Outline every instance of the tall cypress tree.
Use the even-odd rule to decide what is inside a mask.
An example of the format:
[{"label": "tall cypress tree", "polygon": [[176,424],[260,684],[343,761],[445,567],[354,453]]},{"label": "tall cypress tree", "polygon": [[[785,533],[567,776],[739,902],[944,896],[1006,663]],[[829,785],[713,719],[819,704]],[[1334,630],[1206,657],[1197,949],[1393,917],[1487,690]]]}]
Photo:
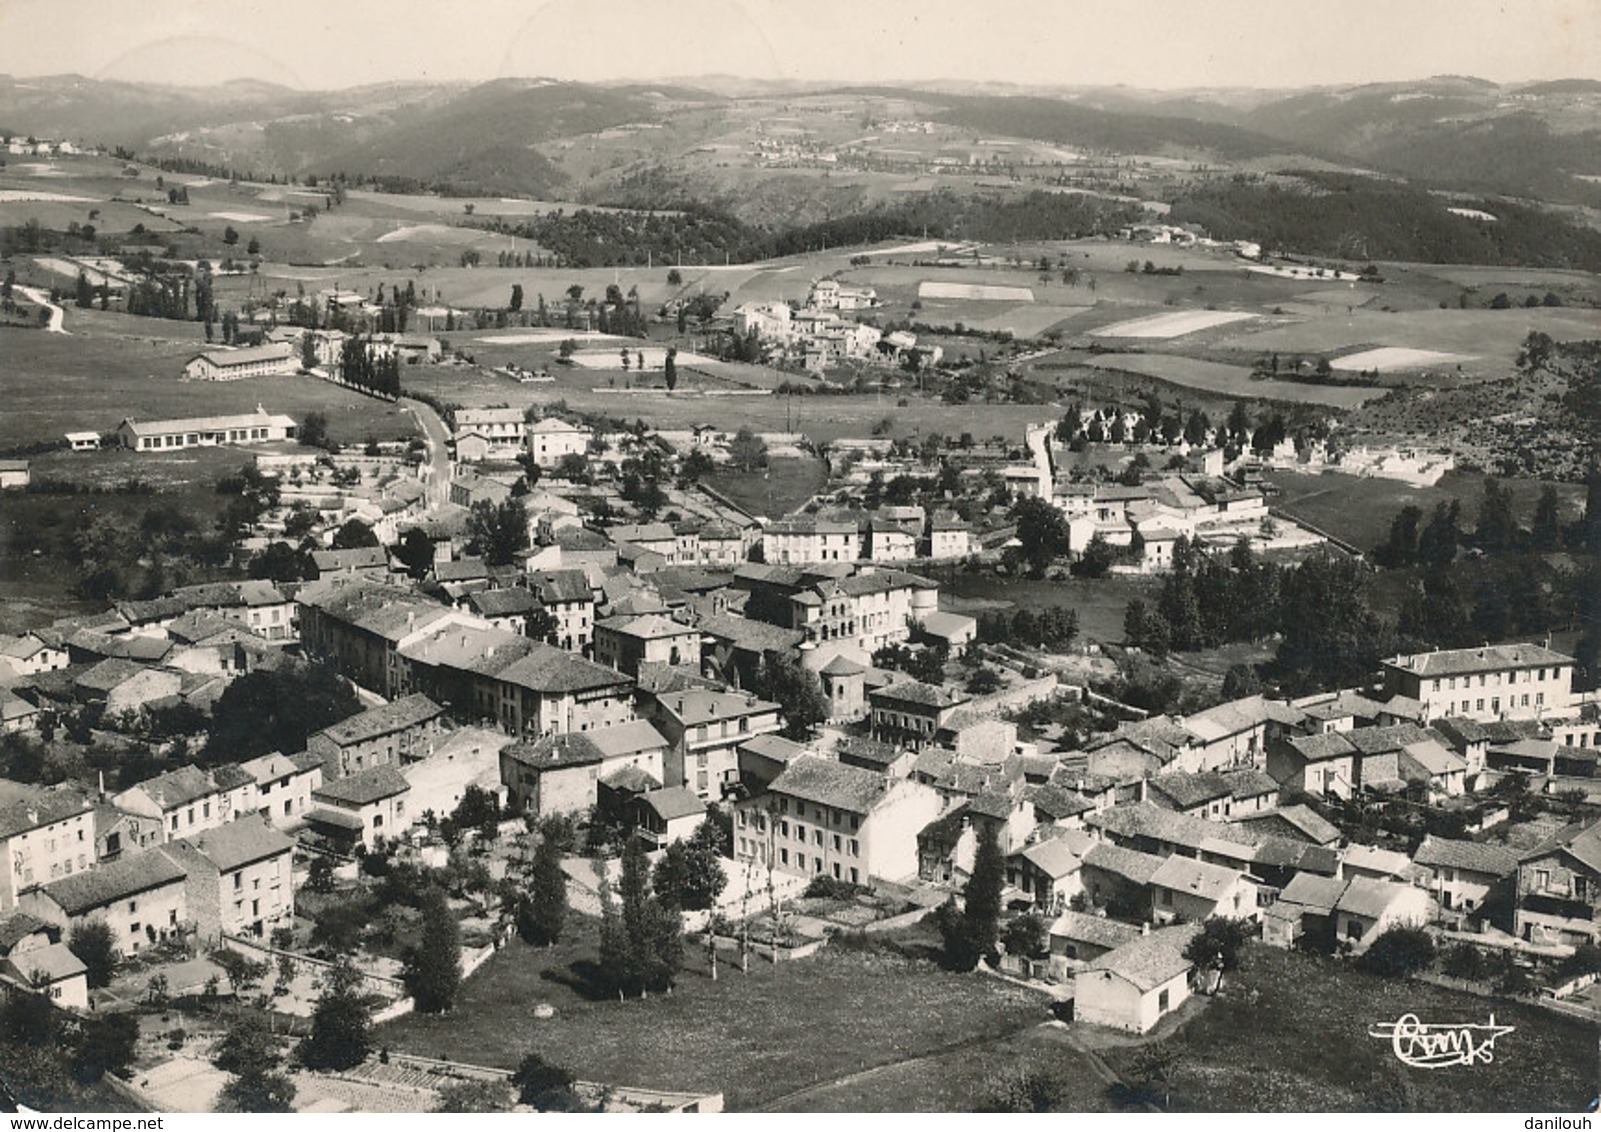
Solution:
[{"label": "tall cypress tree", "polygon": [[425,1013],[440,1013],[452,1008],[461,979],[459,927],[440,890],[434,889],[425,897],[422,907],[422,929],[419,944],[408,953],[403,972],[403,979],[415,1002],[417,1011]]},{"label": "tall cypress tree", "polygon": [[566,877],[561,867],[561,849],[554,839],[545,835],[537,848],[529,871],[527,889],[519,902],[517,913],[517,931],[527,942],[545,946],[558,942],[563,930],[567,908]]}]

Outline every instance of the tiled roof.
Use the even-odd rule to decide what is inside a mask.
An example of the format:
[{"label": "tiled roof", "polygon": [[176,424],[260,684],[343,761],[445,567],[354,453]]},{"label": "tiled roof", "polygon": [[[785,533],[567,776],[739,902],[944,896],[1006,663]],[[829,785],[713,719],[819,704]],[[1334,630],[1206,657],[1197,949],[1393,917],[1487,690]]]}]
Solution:
[{"label": "tiled roof", "polygon": [[1165,858],[1121,847],[1102,840],[1093,846],[1083,857],[1084,864],[1121,877],[1140,885],[1148,884],[1164,862]]},{"label": "tiled roof", "polygon": [[1357,728],[1341,733],[1350,744],[1365,757],[1397,751],[1409,744],[1427,741],[1429,737],[1423,729],[1413,724],[1405,723],[1384,727]]},{"label": "tiled roof", "polygon": [[342,747],[366,741],[427,723],[442,716],[444,710],[423,694],[418,693],[372,708],[329,726],[319,733]]},{"label": "tiled roof", "polygon": [[39,974],[49,984],[85,974],[87,970],[86,966],[70,949],[66,943],[53,943],[12,956],[9,961],[13,969],[27,979]]},{"label": "tiled roof", "polygon": [[193,766],[186,766],[177,768],[140,783],[131,789],[141,790],[163,810],[170,810],[218,792],[218,788],[213,778],[205,772]]},{"label": "tiled roof", "polygon": [[1050,937],[1089,944],[1111,950],[1139,938],[1141,933],[1139,928],[1103,917],[1072,911],[1061,914],[1049,927]]},{"label": "tiled roof", "polygon": [[676,786],[646,793],[640,796],[639,801],[650,808],[664,821],[700,815],[706,811],[706,804],[694,792],[683,786]]},{"label": "tiled roof", "polygon": [[206,858],[221,872],[229,872],[249,864],[291,851],[294,843],[286,836],[256,817],[245,817],[171,843],[168,847],[181,862],[183,853],[193,852]]},{"label": "tiled roof", "polygon": [[92,810],[92,806],[86,798],[71,790],[25,788],[22,789],[20,799],[0,806],[0,841],[31,830],[40,828]]},{"label": "tiled roof", "polygon": [[1273,818],[1278,818],[1298,830],[1316,844],[1325,844],[1339,840],[1340,830],[1304,804],[1294,804],[1243,816],[1237,819],[1238,823],[1249,826],[1258,822],[1266,823]]},{"label": "tiled roof", "polygon": [[537,597],[529,590],[519,587],[478,591],[468,596],[468,602],[473,611],[487,618],[528,614],[542,607]]},{"label": "tiled roof", "polygon": [[1317,914],[1326,915],[1334,910],[1346,888],[1347,880],[1301,872],[1295,875],[1280,893],[1279,902],[1299,905]]},{"label": "tiled roof", "polygon": [[1026,796],[1039,813],[1054,821],[1091,811],[1094,807],[1081,793],[1053,783],[1046,783],[1030,788]]},{"label": "tiled roof", "polygon": [[325,784],[312,792],[313,799],[351,806],[361,806],[406,792],[410,787],[405,777],[394,766],[380,765]]},{"label": "tiled roof", "polygon": [[1292,737],[1286,743],[1307,762],[1315,762],[1355,755],[1356,748],[1344,737],[1348,733],[1336,732],[1328,732],[1313,735]]},{"label": "tiled roof", "polygon": [[912,680],[907,680],[869,692],[870,699],[879,700],[895,704],[910,704],[924,707],[945,708],[967,702],[969,697],[964,693],[938,685]]},{"label": "tiled roof", "polygon": [[1432,721],[1432,728],[1440,733],[1452,747],[1462,748],[1470,744],[1488,741],[1489,734],[1478,721],[1467,717],[1446,716]]},{"label": "tiled roof", "polygon": [[868,814],[889,789],[889,780],[883,775],[816,756],[809,755],[793,760],[768,788],[772,793],[783,794],[857,814]]},{"label": "tiled roof", "polygon": [[1335,906],[1337,910],[1366,919],[1379,920],[1394,902],[1401,896],[1407,893],[1411,886],[1363,877],[1356,877],[1351,879]]},{"label": "tiled roof", "polygon": [[1193,965],[1182,954],[1190,939],[1201,930],[1199,925],[1184,925],[1153,932],[1115,948],[1090,964],[1087,970],[1095,971],[1102,970],[1109,971],[1127,980],[1143,992],[1149,991],[1189,971]]},{"label": "tiled roof", "polygon": [[657,697],[661,708],[682,725],[687,727],[778,711],[780,705],[759,699],[749,693],[705,691],[676,692]]},{"label": "tiled roof", "polygon": [[1601,873],[1601,819],[1589,823],[1575,822],[1563,827],[1549,839],[1518,857],[1521,863],[1547,856],[1555,852],[1566,852],[1596,873]]},{"label": "tiled roof", "polygon": [[1065,843],[1059,840],[1051,839],[1038,842],[1024,849],[1020,855],[1046,875],[1054,879],[1064,877],[1078,871],[1081,866],[1081,860]]},{"label": "tiled roof", "polygon": [[97,864],[94,868],[61,879],[44,886],[44,892],[70,916],[78,916],[146,891],[184,880],[187,874],[185,869],[160,849],[150,849]]},{"label": "tiled roof", "polygon": [[1357,869],[1398,877],[1405,876],[1412,862],[1402,853],[1361,844],[1353,844],[1346,847],[1343,854],[1343,860],[1347,869]]},{"label": "tiled roof", "polygon": [[663,785],[642,768],[632,764],[625,764],[599,780],[601,784],[616,790],[640,794],[661,789]]},{"label": "tiled roof", "polygon": [[1504,644],[1484,647],[1448,650],[1390,658],[1385,664],[1428,678],[1515,669],[1556,666],[1570,666],[1575,662],[1573,657],[1531,644]]},{"label": "tiled roof", "polygon": [[800,630],[791,630],[752,619],[725,613],[704,616],[699,619],[699,628],[706,634],[727,642],[738,650],[757,653],[772,652],[787,653],[805,640],[805,633]]},{"label": "tiled roof", "polygon": [[1149,789],[1152,794],[1171,800],[1177,810],[1185,811],[1212,801],[1231,796],[1230,788],[1221,775],[1214,773],[1172,773],[1158,776],[1149,780]]},{"label": "tiled roof", "polygon": [[740,744],[739,751],[745,752],[777,762],[786,764],[810,752],[809,748],[804,745],[785,738],[780,735],[769,733],[753,737]]},{"label": "tiled roof", "polygon": [[1191,893],[1214,902],[1223,897],[1241,876],[1238,870],[1177,855],[1167,859],[1151,878],[1150,884],[1182,892]]},{"label": "tiled roof", "polygon": [[1517,858],[1515,853],[1503,846],[1493,844],[1426,836],[1413,858],[1415,864],[1432,868],[1454,868],[1499,877],[1508,876],[1517,870]]},{"label": "tiled roof", "polygon": [[617,725],[595,729],[585,733],[593,744],[607,758],[631,756],[641,752],[668,748],[668,742],[650,722],[643,720],[635,720]]}]

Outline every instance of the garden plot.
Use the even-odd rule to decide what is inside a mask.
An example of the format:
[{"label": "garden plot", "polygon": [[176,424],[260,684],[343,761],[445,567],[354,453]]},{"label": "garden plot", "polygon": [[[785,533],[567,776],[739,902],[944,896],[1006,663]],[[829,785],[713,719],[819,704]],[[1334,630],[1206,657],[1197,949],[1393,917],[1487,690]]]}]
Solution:
[{"label": "garden plot", "polygon": [[972,321],[967,324],[974,329],[995,332],[1011,332],[1015,337],[1028,338],[1038,337],[1057,324],[1094,308],[1088,305],[1073,306],[1057,305],[1036,305],[1018,307],[985,319]]},{"label": "garden plot", "polygon": [[1443,366],[1450,366],[1475,360],[1475,356],[1404,347],[1379,347],[1331,360],[1330,365],[1334,370],[1359,372],[1374,371],[1383,373]]},{"label": "garden plot", "polygon": [[244,212],[226,211],[208,213],[212,218],[239,223],[263,223],[273,221],[274,217],[265,214]]},{"label": "garden plot", "polygon": [[1171,339],[1214,327],[1259,317],[1249,312],[1202,311],[1179,311],[1149,316],[1104,326],[1092,332],[1097,336],[1104,337],[1153,339]]},{"label": "garden plot", "polygon": [[1034,302],[1033,290],[1027,287],[975,284],[925,280],[919,284],[918,295],[920,299],[943,299],[1016,302]]}]

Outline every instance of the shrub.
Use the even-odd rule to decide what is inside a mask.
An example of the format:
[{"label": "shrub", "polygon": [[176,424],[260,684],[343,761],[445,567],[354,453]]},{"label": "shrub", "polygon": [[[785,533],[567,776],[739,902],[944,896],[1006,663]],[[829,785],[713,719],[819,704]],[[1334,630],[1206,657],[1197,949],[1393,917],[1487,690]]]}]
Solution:
[{"label": "shrub", "polygon": [[1432,937],[1421,928],[1395,927],[1387,930],[1375,940],[1361,958],[1360,962],[1363,969],[1383,977],[1398,978],[1407,977],[1427,969],[1433,963],[1435,947]]}]

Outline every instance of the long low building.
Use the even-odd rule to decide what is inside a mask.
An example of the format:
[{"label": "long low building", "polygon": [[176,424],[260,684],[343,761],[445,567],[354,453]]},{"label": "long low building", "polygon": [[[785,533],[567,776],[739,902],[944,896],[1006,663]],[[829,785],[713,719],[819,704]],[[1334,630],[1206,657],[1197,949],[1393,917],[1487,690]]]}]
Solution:
[{"label": "long low building", "polygon": [[249,377],[293,373],[298,367],[298,358],[288,343],[272,343],[262,346],[235,349],[223,348],[208,350],[193,357],[185,365],[185,373],[190,379],[228,381]]},{"label": "long low building", "polygon": [[294,439],[299,426],[291,417],[268,413],[259,407],[255,413],[195,418],[143,421],[127,418],[117,427],[116,434],[121,445],[131,450],[145,452],[237,444],[257,444]]}]

